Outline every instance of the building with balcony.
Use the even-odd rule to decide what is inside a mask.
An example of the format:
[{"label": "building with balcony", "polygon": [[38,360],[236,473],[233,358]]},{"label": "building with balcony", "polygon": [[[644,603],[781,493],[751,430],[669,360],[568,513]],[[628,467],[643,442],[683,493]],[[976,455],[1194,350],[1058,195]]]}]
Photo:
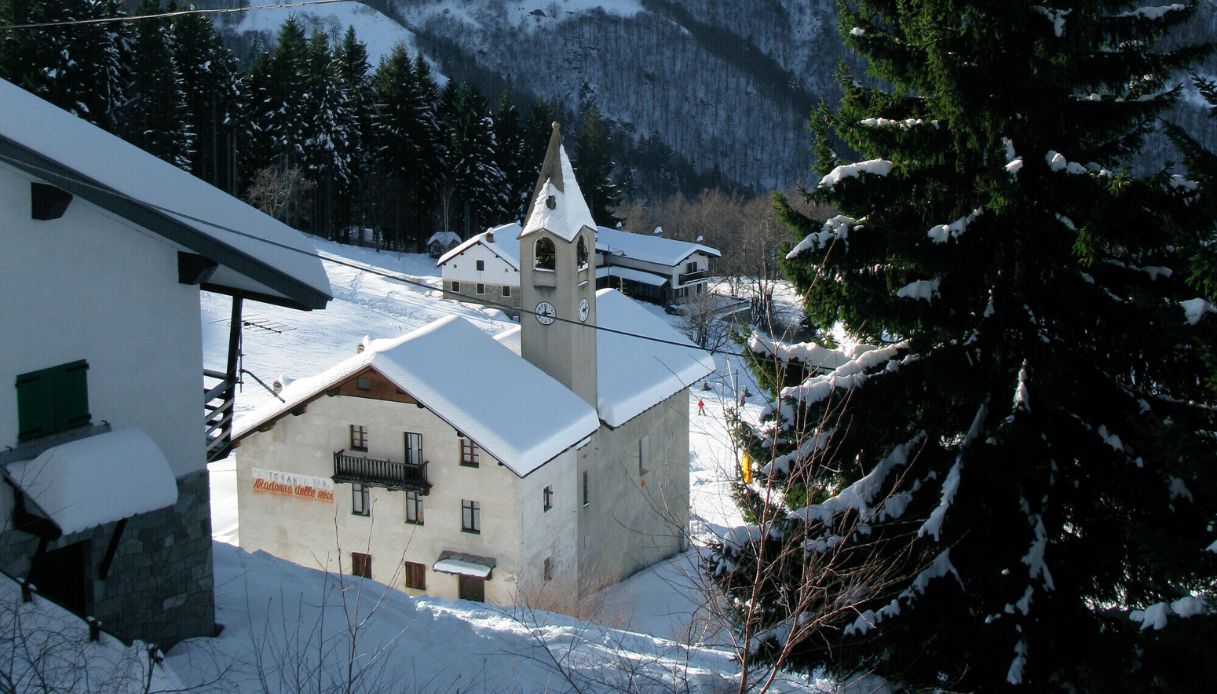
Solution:
[{"label": "building with balcony", "polygon": [[[111,634],[169,646],[184,638],[212,634],[215,628],[207,459],[228,454],[243,301],[264,301],[305,310],[324,307],[330,297],[328,280],[313,247],[302,234],[174,167],[0,79],[0,350],[0,474],[0,571],[37,586],[37,592],[83,616],[96,617]],[[205,371],[202,356],[200,289],[232,296],[233,314],[227,363]]]},{"label": "building with balcony", "polygon": [[[596,288],[612,288],[634,298],[662,305],[682,304],[707,291],[710,260],[721,256],[716,249],[701,244],[597,226],[594,239]],[[480,303],[506,310],[514,317],[518,317],[521,304],[520,291],[520,224],[512,223],[490,229],[469,239],[442,256],[437,262],[443,279],[444,298]]]},{"label": "building with balcony", "polygon": [[685,548],[689,491],[688,386],[714,371],[714,362],[653,313],[614,289],[596,290],[591,259],[595,230],[555,128],[528,222],[516,233],[521,284],[522,323],[492,337],[463,319],[451,316],[401,337],[366,342],[358,354],[322,373],[292,382],[280,392],[284,400],[241,419],[235,430],[241,546],[251,550],[261,549],[303,564],[372,578],[408,592],[570,610],[583,597]]}]

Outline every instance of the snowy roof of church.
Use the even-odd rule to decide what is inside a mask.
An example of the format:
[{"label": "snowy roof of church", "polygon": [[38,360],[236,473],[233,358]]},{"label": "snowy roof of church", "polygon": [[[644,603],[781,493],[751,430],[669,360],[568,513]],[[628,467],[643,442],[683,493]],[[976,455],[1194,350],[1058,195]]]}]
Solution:
[{"label": "snowy roof of church", "polygon": [[[625,335],[604,330],[597,331],[597,385],[599,418],[611,427],[617,427],[713,372],[716,366],[711,355],[693,346],[685,337],[663,320],[632,299],[611,288],[597,291],[596,321],[599,326],[631,334]],[[520,346],[520,329],[517,325],[495,336],[502,344],[519,354]],[[641,335],[655,340],[641,339],[631,335]]]},{"label": "snowy roof of church", "polygon": [[437,231],[430,236],[425,245],[429,245],[436,242],[442,245],[455,244],[460,244],[462,241],[460,235],[453,231]]},{"label": "snowy roof of church", "polygon": [[671,266],[675,266],[694,253],[700,252],[715,257],[721,257],[721,253],[716,249],[701,244],[656,236],[642,234],[600,226],[597,230],[596,247],[598,251],[618,255],[624,255],[629,258]]},{"label": "snowy roof of church", "polygon": [[553,126],[549,147],[532,200],[530,211],[521,236],[545,229],[568,241],[572,240],[584,226],[594,230],[596,226],[576,179],[572,166],[563,146],[559,129],[556,122]]},{"label": "snowy roof of church", "polygon": [[66,535],[176,504],[178,493],[176,479],[164,454],[148,435],[138,429],[126,428],[64,443],[45,450],[34,459],[10,463],[4,473]]},{"label": "snowy roof of church", "polygon": [[203,288],[242,292],[254,298],[306,309],[323,308],[332,297],[329,281],[313,246],[300,232],[178,168],[0,78],[0,162],[65,191],[166,239],[174,247],[207,257],[220,265]]},{"label": "snowy roof of church", "polygon": [[252,412],[234,424],[234,439],[240,439],[368,367],[372,367],[522,478],[595,431],[600,423],[591,407],[539,368],[521,358],[461,317],[449,316],[398,338],[368,341],[363,352],[317,375],[294,381],[279,394],[284,400]]},{"label": "snowy roof of church", "polygon": [[[513,222],[489,229],[485,232],[475,235],[441,256],[437,261],[437,266],[443,265],[475,245],[481,244],[500,257],[515,269],[519,270],[519,239],[521,228],[518,223]],[[493,242],[487,239],[492,236]]]}]

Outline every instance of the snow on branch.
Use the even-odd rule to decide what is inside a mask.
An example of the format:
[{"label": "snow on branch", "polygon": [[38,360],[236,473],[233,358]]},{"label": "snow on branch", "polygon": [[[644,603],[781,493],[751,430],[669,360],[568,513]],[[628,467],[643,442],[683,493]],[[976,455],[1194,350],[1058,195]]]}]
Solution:
[{"label": "snow on branch", "polygon": [[983,212],[983,208],[978,207],[969,214],[959,218],[949,224],[943,224],[932,227],[926,234],[935,244],[941,244],[951,239],[956,239],[964,233],[969,225],[979,217]]},{"label": "snow on branch", "polygon": [[860,221],[845,215],[837,215],[824,222],[820,231],[809,234],[787,253],[786,259],[793,259],[809,250],[820,250],[828,246],[833,241],[839,239],[846,243],[847,248],[850,231],[862,230],[863,226]]},{"label": "snow on branch", "polygon": [[782,398],[791,399],[802,405],[811,405],[825,399],[836,390],[853,388],[862,385],[873,375],[866,372],[883,364],[887,363],[886,371],[894,371],[899,368],[899,362],[891,362],[909,345],[908,340],[891,345],[866,351],[827,374],[812,376],[798,385],[783,388],[780,394]]},{"label": "snow on branch", "polygon": [[1182,11],[1186,9],[1187,5],[1176,3],[1163,6],[1147,6],[1117,14],[1114,16],[1124,18],[1137,18],[1151,20],[1156,20],[1160,19],[1168,13]]},{"label": "snow on branch", "polygon": [[[880,117],[873,117],[860,120],[859,124],[865,127],[880,128],[898,128],[906,131],[919,126],[925,125],[927,122],[919,118],[910,118],[902,120],[897,120]],[[939,126],[939,121],[935,119],[928,122],[936,130]]]},{"label": "snow on branch", "polygon": [[902,591],[892,602],[876,611],[869,610],[863,611],[854,622],[843,629],[843,636],[863,635],[886,618],[898,616],[901,612],[900,599],[910,603],[918,595],[923,595],[931,580],[953,574],[962,589],[964,585],[962,579],[950,560],[949,555],[950,549],[940,552],[931,563],[914,577],[909,587]]},{"label": "snow on branch", "polygon": [[1070,14],[1072,10],[1057,10],[1038,5],[1031,8],[1031,9],[1047,18],[1053,25],[1053,30],[1056,37],[1062,37],[1064,33],[1066,17]]},{"label": "snow on branch", "polygon": [[748,349],[754,353],[761,353],[775,357],[783,363],[788,363],[793,360],[821,369],[837,369],[863,353],[875,349],[872,345],[859,344],[850,349],[831,349],[814,342],[790,343],[770,339],[759,333],[754,332],[748,340]]},{"label": "snow on branch", "polygon": [[928,280],[916,280],[900,288],[896,293],[896,297],[922,300],[929,302],[934,298],[939,296],[940,278],[936,277]]},{"label": "snow on branch", "polygon": [[958,488],[964,455],[969,446],[978,438],[985,419],[987,416],[988,400],[979,406],[969,430],[960,445],[960,451],[942,486],[942,493],[940,502],[927,519],[918,530],[918,536],[931,535],[936,542],[940,541],[941,526],[947,511],[952,503]]},{"label": "snow on branch", "polygon": [[1215,612],[1210,606],[1211,597],[1193,595],[1180,598],[1170,603],[1160,602],[1152,605],[1142,610],[1132,610],[1128,617],[1134,622],[1140,623],[1142,632],[1150,629],[1161,630],[1166,626],[1169,615],[1173,614],[1180,619]]},{"label": "snow on branch", "polygon": [[820,504],[814,504],[791,512],[791,517],[809,523],[816,522],[829,523],[835,515],[851,510],[857,512],[865,521],[874,518],[876,509],[872,506],[878,493],[885,485],[888,476],[894,468],[908,465],[910,454],[925,440],[926,434],[923,430],[906,442],[897,446],[867,474]]},{"label": "snow on branch", "polygon": [[1020,639],[1014,646],[1015,656],[1011,663],[1010,667],[1007,674],[1007,683],[1014,685],[1018,685],[1022,683],[1023,672],[1026,662],[1026,656],[1028,651],[1028,647],[1025,639]]},{"label": "snow on branch", "polygon": [[1195,298],[1178,303],[1184,310],[1186,322],[1190,325],[1196,325],[1206,313],[1217,313],[1217,307],[1202,298]]},{"label": "snow on branch", "polygon": [[1046,153],[1045,157],[1050,169],[1055,172],[1064,171],[1069,174],[1078,175],[1087,173],[1087,168],[1079,163],[1075,162],[1069,162],[1064,155],[1054,150],[1050,150]]},{"label": "snow on branch", "polygon": [[1013,398],[1013,406],[1016,410],[1021,409],[1025,411],[1029,411],[1029,396],[1027,384],[1027,360],[1024,359],[1018,375],[1017,384]]},{"label": "snow on branch", "polygon": [[880,159],[874,159],[850,164],[837,166],[819,182],[817,188],[831,188],[843,179],[856,177],[864,173],[879,176],[887,176],[891,171],[894,165],[891,161]]},{"label": "snow on branch", "polygon": [[799,444],[794,451],[774,458],[763,466],[761,470],[763,474],[768,475],[778,474],[789,475],[791,464],[798,460],[803,459],[824,448],[831,439],[832,431],[824,431],[804,438]]},{"label": "snow on branch", "polygon": [[[1028,570],[1030,578],[1040,578],[1047,590],[1055,590],[1053,578],[1044,561],[1044,555],[1047,545],[1047,533],[1041,516],[1035,514],[1031,519],[1034,527],[1035,537],[1027,554],[1020,560],[1028,566]],[[1022,612],[1026,614],[1026,608]]]}]

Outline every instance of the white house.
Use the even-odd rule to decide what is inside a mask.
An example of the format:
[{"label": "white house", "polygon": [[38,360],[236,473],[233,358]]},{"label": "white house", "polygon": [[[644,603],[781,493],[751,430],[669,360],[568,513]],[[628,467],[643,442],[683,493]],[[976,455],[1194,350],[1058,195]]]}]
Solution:
[{"label": "white house", "polygon": [[[699,244],[603,227],[595,227],[595,267],[597,288],[615,288],[629,296],[664,305],[685,303],[691,298],[706,291],[710,258],[721,257],[719,250]],[[439,258],[445,298],[482,303],[507,310],[517,317],[521,304],[520,293],[519,238],[521,227],[514,223],[497,227],[472,237]]]},{"label": "white house", "polygon": [[[309,309],[323,307],[330,298],[328,281],[312,246],[301,234],[182,171],[0,79],[0,314],[5,317],[0,336],[0,380],[8,390],[0,399],[0,570],[35,584],[41,594],[81,614],[97,617],[111,633],[168,645],[187,637],[214,633],[207,455],[224,453],[229,444],[227,423],[233,397],[242,300],[250,299]],[[233,344],[228,366],[216,370],[213,415],[205,415],[199,289],[234,296]]]},{"label": "white house", "polygon": [[458,233],[451,231],[437,231],[428,239],[425,245],[430,256],[434,258],[438,258],[455,247],[460,244],[462,240]]},{"label": "white house", "polygon": [[410,592],[571,610],[580,598],[683,549],[688,515],[688,386],[714,370],[713,362],[657,316],[614,290],[595,291],[590,264],[594,228],[555,128],[528,222],[519,230],[522,324],[492,338],[462,319],[448,318],[396,339],[368,342],[360,353],[320,375],[292,382],[281,394],[286,402],[255,412],[236,424],[240,543],[250,550],[262,549],[300,563],[367,576]]}]

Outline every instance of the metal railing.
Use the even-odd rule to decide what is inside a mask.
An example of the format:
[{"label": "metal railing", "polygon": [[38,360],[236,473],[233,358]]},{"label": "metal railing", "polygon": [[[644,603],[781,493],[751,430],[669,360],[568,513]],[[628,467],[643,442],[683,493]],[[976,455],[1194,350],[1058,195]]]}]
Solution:
[{"label": "metal railing", "polygon": [[431,486],[427,478],[427,462],[416,464],[351,455],[344,450],[334,451],[334,481],[360,483],[392,489],[420,491],[427,494]]},{"label": "metal railing", "polygon": [[206,461],[213,462],[227,457],[232,448],[231,435],[235,394],[235,383],[229,380],[224,373],[204,369],[204,378],[219,382],[209,388],[204,387],[204,399],[206,447]]}]

